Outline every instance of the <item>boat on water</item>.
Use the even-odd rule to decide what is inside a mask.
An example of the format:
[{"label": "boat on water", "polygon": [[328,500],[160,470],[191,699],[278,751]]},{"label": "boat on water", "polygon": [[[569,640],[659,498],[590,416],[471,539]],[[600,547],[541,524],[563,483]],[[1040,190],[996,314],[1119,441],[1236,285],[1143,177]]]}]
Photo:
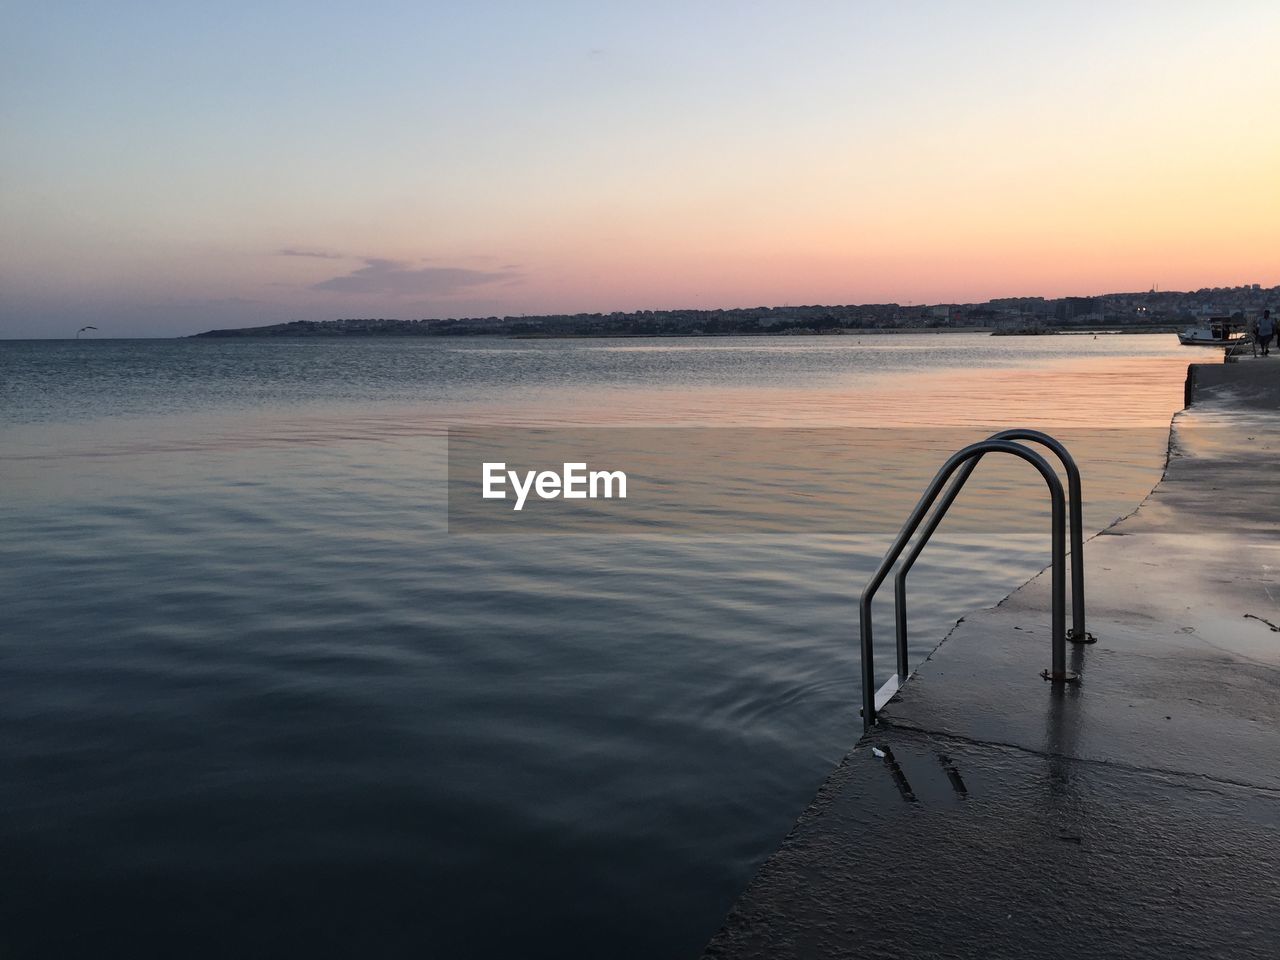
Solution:
[{"label": "boat on water", "polygon": [[1231,346],[1249,342],[1250,336],[1247,332],[1247,321],[1228,318],[1213,318],[1196,327],[1190,327],[1177,335],[1182,345],[1195,346]]}]

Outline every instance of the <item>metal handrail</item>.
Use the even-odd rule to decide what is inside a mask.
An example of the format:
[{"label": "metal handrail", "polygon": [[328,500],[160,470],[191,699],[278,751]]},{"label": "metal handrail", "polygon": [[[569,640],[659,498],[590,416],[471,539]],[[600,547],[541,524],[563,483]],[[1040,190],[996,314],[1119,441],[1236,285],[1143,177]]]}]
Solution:
[{"label": "metal handrail", "polygon": [[[1040,431],[1023,428],[1016,428],[997,432],[989,440],[1023,440],[1038,443],[1052,451],[1063,465],[1068,481],[1072,621],[1072,627],[1067,633],[1067,639],[1079,643],[1091,643],[1097,640],[1086,630],[1084,580],[1082,490],[1080,470],[1066,447],[1054,437]],[[976,454],[959,471],[899,567],[895,577],[895,620],[899,682],[904,682],[909,674],[906,596],[905,584],[907,575],[980,461],[983,454]]]},{"label": "metal handrail", "polygon": [[912,511],[895,541],[862,593],[860,611],[864,729],[874,724],[879,709],[906,676],[897,676],[879,692],[875,686],[873,631],[871,606],[874,596],[947,481],[959,469],[975,457],[996,452],[1014,455],[1032,464],[1045,480],[1051,499],[1052,613],[1051,666],[1042,676],[1056,683],[1065,683],[1076,679],[1066,669],[1065,589],[1065,496],[1061,481],[1042,455],[1010,440],[990,439],[967,445],[944,463]]}]

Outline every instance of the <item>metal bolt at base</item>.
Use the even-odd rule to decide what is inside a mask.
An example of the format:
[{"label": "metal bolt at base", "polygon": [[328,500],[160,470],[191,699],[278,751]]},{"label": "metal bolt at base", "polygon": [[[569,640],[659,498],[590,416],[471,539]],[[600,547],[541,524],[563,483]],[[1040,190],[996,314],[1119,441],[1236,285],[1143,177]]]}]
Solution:
[{"label": "metal bolt at base", "polygon": [[1056,684],[1078,684],[1082,681],[1079,674],[1071,671],[1064,671],[1060,673],[1055,673],[1048,669],[1046,669],[1041,672],[1040,676],[1044,679],[1052,682]]},{"label": "metal bolt at base", "polygon": [[1097,643],[1097,638],[1090,632],[1084,631],[1079,635],[1073,627],[1067,630],[1067,639],[1073,643],[1086,644]]}]

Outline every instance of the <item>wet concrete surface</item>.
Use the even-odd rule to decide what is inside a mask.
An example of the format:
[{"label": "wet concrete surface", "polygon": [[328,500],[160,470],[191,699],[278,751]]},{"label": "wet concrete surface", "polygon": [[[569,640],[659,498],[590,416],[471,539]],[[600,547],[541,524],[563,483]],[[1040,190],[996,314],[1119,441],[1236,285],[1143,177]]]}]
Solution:
[{"label": "wet concrete surface", "polygon": [[1085,544],[1088,626],[1099,642],[1068,649],[1081,684],[1054,688],[1038,676],[1049,663],[1049,577],[1043,573],[995,607],[965,618],[925,662],[822,789],[778,852],[766,862],[707,949],[707,957],[1277,957],[1280,946],[1280,631],[1280,443],[1280,361],[1194,367],[1194,406],[1175,417],[1166,475],[1137,512]]}]

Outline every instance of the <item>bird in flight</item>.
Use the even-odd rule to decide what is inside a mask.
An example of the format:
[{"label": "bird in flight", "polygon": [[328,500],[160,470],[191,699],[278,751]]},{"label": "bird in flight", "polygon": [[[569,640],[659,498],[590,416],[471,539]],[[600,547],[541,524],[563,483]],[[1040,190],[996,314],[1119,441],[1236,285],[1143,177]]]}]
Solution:
[{"label": "bird in flight", "polygon": [[79,329],[76,335],[76,339],[79,339],[81,334],[86,331],[91,330],[95,331],[97,330],[96,326],[91,325],[87,325]]}]

